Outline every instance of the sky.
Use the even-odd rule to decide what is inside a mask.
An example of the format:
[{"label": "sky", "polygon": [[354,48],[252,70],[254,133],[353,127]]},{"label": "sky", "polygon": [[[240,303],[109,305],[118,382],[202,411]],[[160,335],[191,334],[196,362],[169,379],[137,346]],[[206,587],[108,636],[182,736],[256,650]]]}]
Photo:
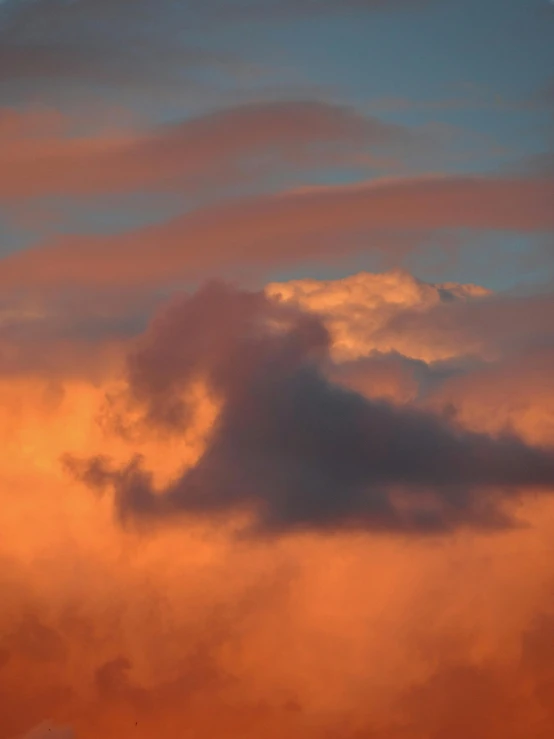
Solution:
[{"label": "sky", "polygon": [[551,739],[554,726],[554,3],[541,0],[2,0],[0,15],[0,739],[260,739]]}]

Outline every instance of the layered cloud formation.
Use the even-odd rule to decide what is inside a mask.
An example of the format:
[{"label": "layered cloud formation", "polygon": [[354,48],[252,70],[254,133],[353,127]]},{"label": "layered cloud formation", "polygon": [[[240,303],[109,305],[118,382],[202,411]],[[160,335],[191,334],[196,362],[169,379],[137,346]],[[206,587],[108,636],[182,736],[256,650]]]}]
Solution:
[{"label": "layered cloud formation", "polygon": [[196,192],[203,184],[253,178],[260,167],[266,170],[305,165],[321,167],[361,146],[382,150],[408,145],[416,136],[404,128],[365,117],[348,108],[317,101],[287,101],[277,103],[253,104],[230,108],[145,131],[119,130],[76,136],[73,130],[79,123],[47,109],[20,112],[16,109],[0,109],[0,198],[11,202],[42,196],[68,195],[81,197],[131,192],[139,190]]},{"label": "layered cloud formation", "polygon": [[[206,275],[223,274],[239,269],[258,272],[269,267],[292,267],[314,259],[326,262],[336,262],[338,249],[342,256],[359,254],[368,248],[398,261],[421,243],[421,235],[440,229],[471,229],[542,234],[554,229],[551,203],[554,198],[553,180],[449,177],[439,177],[378,180],[357,186],[335,186],[282,193],[265,197],[249,198],[196,209],[169,222],[113,236],[67,237],[8,256],[3,260],[0,284],[7,289],[47,286],[160,285],[198,279]],[[407,238],[394,239],[399,233],[407,234]]]},{"label": "layered cloud formation", "polygon": [[552,5],[511,0],[0,0],[0,739],[552,739],[554,731],[554,308],[551,37]]}]

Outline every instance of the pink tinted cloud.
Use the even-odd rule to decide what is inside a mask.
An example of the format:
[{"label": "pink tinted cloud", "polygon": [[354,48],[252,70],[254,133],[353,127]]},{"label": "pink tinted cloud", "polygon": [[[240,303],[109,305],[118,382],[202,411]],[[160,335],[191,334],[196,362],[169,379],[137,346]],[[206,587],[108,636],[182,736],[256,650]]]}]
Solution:
[{"label": "pink tinted cloud", "polygon": [[[0,285],[5,288],[68,284],[105,285],[149,285],[196,278],[207,274],[224,273],[233,268],[262,268],[293,265],[315,259],[335,260],[360,250],[359,244],[351,246],[347,237],[352,234],[365,235],[364,248],[368,250],[384,248],[371,237],[376,234],[465,228],[536,233],[554,229],[554,180],[538,178],[505,178],[428,176],[417,178],[378,180],[357,185],[305,189],[202,208],[162,224],[115,236],[98,237],[68,236],[47,244],[10,255],[0,262]],[[404,240],[396,255],[401,258],[411,247]]]},{"label": "pink tinted cloud", "polygon": [[256,166],[257,159],[270,157],[276,164],[321,166],[351,146],[380,146],[409,140],[410,134],[400,127],[362,116],[346,107],[314,101],[250,104],[226,109],[145,132],[106,133],[87,136],[68,136],[67,129],[72,122],[49,110],[22,113],[7,109],[0,110],[0,198],[8,201],[47,195],[84,196],[125,192],[146,189],[180,191],[199,187],[203,182],[231,177],[241,179]]}]

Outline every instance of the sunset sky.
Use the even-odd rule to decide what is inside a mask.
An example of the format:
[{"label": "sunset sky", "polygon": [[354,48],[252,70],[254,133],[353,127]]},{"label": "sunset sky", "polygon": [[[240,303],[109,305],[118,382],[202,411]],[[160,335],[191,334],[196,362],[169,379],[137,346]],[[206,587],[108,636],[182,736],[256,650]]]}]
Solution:
[{"label": "sunset sky", "polygon": [[541,0],[0,0],[0,739],[553,739],[554,718],[554,3]]}]

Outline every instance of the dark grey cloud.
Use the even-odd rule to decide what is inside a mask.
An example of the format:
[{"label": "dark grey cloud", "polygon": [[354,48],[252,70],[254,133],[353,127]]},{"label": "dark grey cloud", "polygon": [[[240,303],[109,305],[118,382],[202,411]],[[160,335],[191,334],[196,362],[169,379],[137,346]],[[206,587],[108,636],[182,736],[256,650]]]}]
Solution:
[{"label": "dark grey cloud", "polygon": [[179,433],[189,422],[189,411],[181,393],[194,378],[205,377],[224,405],[207,448],[197,465],[162,491],[155,491],[152,477],[138,458],[124,469],[112,469],[109,460],[66,461],[72,470],[94,487],[113,486],[119,516],[148,520],[184,515],[214,515],[245,511],[252,513],[257,531],[266,533],[299,530],[331,530],[344,527],[419,533],[443,532],[464,525],[495,527],[509,523],[502,504],[521,488],[554,488],[554,452],[530,447],[512,435],[495,438],[451,427],[446,420],[415,409],[371,401],[326,379],[329,338],[318,319],[269,301],[262,293],[242,292],[214,283],[191,296],[176,301],[160,313],[128,358],[128,379],[132,400],[144,408],[144,422]]},{"label": "dark grey cloud", "polygon": [[[267,22],[336,12],[390,10],[413,8],[415,0],[230,0],[52,0],[8,0],[0,5],[0,82],[60,80],[77,80],[107,84],[142,84],[152,80],[183,81],[187,72],[208,67],[233,73],[244,67],[244,60],[220,51],[214,52],[199,47],[195,40],[196,35],[237,23],[238,29],[243,22]],[[417,0],[417,6],[428,4],[423,0]]]},{"label": "dark grey cloud", "polygon": [[19,87],[28,94],[37,91],[41,94],[60,83],[66,86],[95,85],[142,89],[153,84],[186,84],[187,89],[196,89],[198,70],[205,70],[233,76],[244,68],[244,61],[235,54],[227,53],[220,49],[205,49],[196,42],[181,4],[166,0],[155,2],[140,0],[69,0],[8,0],[0,9],[0,85],[13,89]]}]

